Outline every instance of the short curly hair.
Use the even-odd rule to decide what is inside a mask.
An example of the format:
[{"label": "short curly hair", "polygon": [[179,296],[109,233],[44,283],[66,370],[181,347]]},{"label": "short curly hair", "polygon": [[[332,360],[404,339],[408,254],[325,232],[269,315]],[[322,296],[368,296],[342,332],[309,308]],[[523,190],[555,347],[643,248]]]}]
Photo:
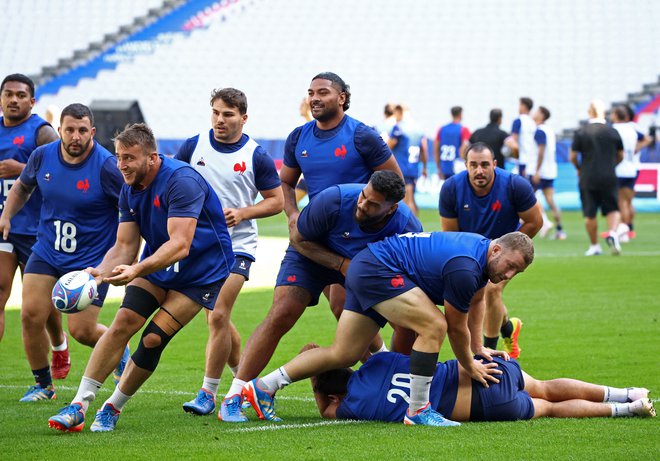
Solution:
[{"label": "short curly hair", "polygon": [[332,82],[337,90],[345,94],[345,101],[342,107],[344,111],[348,110],[350,106],[350,100],[351,96],[350,87],[343,79],[336,74],[332,72],[322,72],[313,77],[312,81],[319,79],[323,79]]}]

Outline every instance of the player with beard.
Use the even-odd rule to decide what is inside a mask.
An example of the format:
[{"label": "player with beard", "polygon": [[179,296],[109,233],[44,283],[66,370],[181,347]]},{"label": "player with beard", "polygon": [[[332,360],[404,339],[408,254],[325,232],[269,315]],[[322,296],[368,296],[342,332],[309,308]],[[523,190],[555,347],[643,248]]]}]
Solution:
[{"label": "player with beard", "polygon": [[[10,189],[22,171],[32,151],[37,147],[58,140],[57,133],[45,120],[31,112],[35,102],[34,95],[35,87],[31,79],[21,74],[12,74],[5,77],[0,87],[0,102],[3,115],[0,120],[0,211],[5,201]],[[0,273],[0,341],[4,332],[4,309],[10,295],[16,269],[20,268],[22,274],[36,239],[39,211],[41,204],[41,194],[37,189],[26,205],[12,220],[12,230],[5,241],[0,235],[0,265],[3,269]],[[53,349],[52,366],[53,378],[64,379],[70,368],[70,363],[68,347],[61,323],[61,314],[53,310],[47,321],[47,329]]]},{"label": "player with beard", "polygon": [[[114,391],[98,411],[90,429],[93,433],[114,431],[123,408],[156,369],[164,350],[175,335],[203,309],[213,310],[219,292],[235,261],[220,201],[210,185],[196,170],[186,163],[158,154],[156,140],[150,128],[144,124],[132,124],[115,137],[116,165],[124,180],[119,199],[119,223],[116,240],[98,265],[86,269],[98,282],[103,281],[119,286],[126,285],[125,295],[112,323],[92,352],[77,391],[70,404],[49,419],[49,427],[66,432],[80,432],[83,428],[87,410],[115,364],[119,362],[122,349],[135,334],[142,330],[138,345]],[[142,237],[145,243],[140,259],[136,262]]]},{"label": "player with beard", "polygon": [[[25,268],[21,315],[23,340],[27,358],[36,382],[25,394],[21,402],[55,399],[48,359],[48,341],[45,328],[47,318],[54,309],[51,300],[51,292],[58,278],[71,271],[98,264],[112,244],[116,235],[119,192],[123,181],[116,167],[114,156],[94,140],[94,118],[89,108],[81,104],[71,104],[62,111],[59,131],[62,140],[37,148],[30,157],[25,168],[11,190],[0,220],[0,231],[6,239],[11,229],[11,220],[26,203],[37,186],[43,195],[37,239]],[[98,316],[108,290],[108,284],[101,284],[98,288],[99,294],[90,307],[82,311],[68,316],[69,333],[81,344],[93,347],[108,328],[98,322]],[[123,359],[115,371],[115,379],[119,378],[129,354],[125,349]]]},{"label": "player with beard", "polygon": [[[367,183],[373,172],[380,170],[391,170],[402,176],[396,160],[383,140],[374,129],[344,113],[350,107],[351,89],[337,74],[325,72],[313,77],[308,90],[308,99],[314,119],[292,131],[286,140],[283,164],[280,173],[284,195],[284,210],[288,217],[290,229],[294,227],[300,213],[296,200],[295,187],[302,173],[307,184],[310,201],[319,193],[331,186],[350,183]],[[258,376],[272,356],[280,340],[294,325],[308,306],[317,305],[318,299],[309,289],[309,284],[316,285],[315,276],[295,269],[298,265],[306,263],[306,259],[293,249],[289,247],[282,262],[275,287],[273,303],[266,317],[249,338],[242,354],[238,372],[227,395],[232,396],[240,393],[246,382]],[[343,287],[332,281],[324,290],[334,314],[338,318],[344,305],[345,293]],[[379,337],[372,347],[372,351],[378,351],[383,345]],[[237,415],[237,420],[245,421],[244,415]]]},{"label": "player with beard", "polygon": [[[540,229],[543,223],[540,207],[537,203],[531,184],[523,177],[498,168],[492,150],[484,143],[475,143],[469,147],[465,154],[467,170],[456,175],[446,181],[440,193],[439,206],[442,231],[475,232],[493,240],[507,233],[518,230],[532,238]],[[518,337],[522,323],[519,318],[509,318],[507,309],[502,298],[503,289],[507,286],[507,281],[500,283],[488,283],[485,290],[486,307],[484,329],[485,336],[484,343],[489,348],[496,349],[500,333],[504,339],[505,350],[514,358],[518,358],[520,352]]]},{"label": "player with beard", "polygon": [[[262,419],[279,420],[274,411],[274,392],[292,383],[328,370],[353,366],[366,350],[370,342],[387,320],[412,330],[417,334],[410,357],[409,375],[411,386],[410,403],[403,422],[412,425],[450,426],[457,424],[446,419],[429,404],[429,392],[441,345],[446,334],[459,362],[473,379],[485,387],[491,382],[498,382],[496,375],[502,374],[492,359],[496,354],[508,360],[508,354],[483,347],[481,336],[484,308],[484,287],[489,280],[494,283],[510,279],[527,268],[535,256],[531,238],[519,232],[513,232],[493,241],[477,234],[434,232],[396,235],[369,245],[352,259],[346,275],[347,302],[339,321],[332,346],[309,350],[299,355],[287,364],[262,378],[255,379],[246,385],[244,394]],[[474,361],[472,355],[479,355],[489,362]],[[445,305],[444,315],[436,306]]]}]

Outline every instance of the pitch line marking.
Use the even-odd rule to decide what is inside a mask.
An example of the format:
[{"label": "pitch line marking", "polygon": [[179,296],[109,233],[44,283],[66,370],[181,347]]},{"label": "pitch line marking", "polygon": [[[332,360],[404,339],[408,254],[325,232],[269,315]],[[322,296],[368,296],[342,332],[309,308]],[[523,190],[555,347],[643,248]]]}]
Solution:
[{"label": "pitch line marking", "polygon": [[323,421],[316,423],[283,424],[279,424],[275,423],[267,425],[249,427],[230,430],[223,430],[223,433],[242,433],[249,432],[272,431],[291,429],[310,428],[325,426],[350,425],[357,424],[362,424],[369,421],[347,420],[337,420],[335,421]]},{"label": "pitch line marking", "polygon": [[[190,392],[174,390],[169,391],[157,390],[139,390],[138,392],[143,394],[166,395],[195,396],[195,391],[188,391]],[[287,396],[280,396],[278,395],[276,400],[308,402],[313,402],[316,400],[311,397]],[[0,385],[0,389],[25,389],[29,386],[11,385]],[[68,386],[56,386],[55,390],[77,391],[78,387]],[[110,393],[111,389],[101,389],[99,393],[105,392]],[[218,392],[217,396],[221,398],[226,395]]]},{"label": "pitch line marking", "polygon": [[[534,257],[549,258],[565,258],[572,257],[589,258],[580,253],[550,253],[538,252]],[[626,251],[624,250],[621,255],[624,256],[645,256],[647,257],[660,256],[660,251]],[[609,255],[605,251],[601,257],[605,257]]]}]

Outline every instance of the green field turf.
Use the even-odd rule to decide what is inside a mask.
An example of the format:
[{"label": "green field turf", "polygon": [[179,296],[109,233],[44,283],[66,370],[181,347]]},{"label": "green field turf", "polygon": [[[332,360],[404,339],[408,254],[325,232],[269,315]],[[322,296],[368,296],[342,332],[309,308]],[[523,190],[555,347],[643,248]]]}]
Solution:
[{"label": "green field turf", "polygon": [[[81,434],[62,434],[49,429],[46,420],[73,397],[90,350],[77,344],[71,345],[73,367],[67,380],[57,382],[57,401],[26,404],[17,402],[32,381],[21,343],[19,310],[8,310],[6,333],[0,347],[0,460],[205,459],[482,459],[494,460],[582,459],[660,459],[659,419],[536,420],[512,423],[468,423],[458,428],[427,428],[381,423],[325,422],[318,416],[308,382],[293,384],[278,394],[278,413],[285,421],[279,424],[259,422],[252,410],[247,410],[251,423],[240,425],[222,424],[214,416],[195,417],[182,413],[181,404],[193,397],[202,382],[203,354],[207,334],[204,316],[200,315],[170,343],[155,374],[125,408],[114,434],[94,434],[88,431],[91,416],[113,389],[111,378],[92,405],[86,429]],[[504,295],[511,314],[523,318],[521,364],[528,373],[540,379],[567,376],[615,386],[643,386],[652,389],[654,399],[660,394],[660,218],[652,213],[637,216],[638,239],[624,246],[623,256],[582,257],[588,243],[578,214],[566,213],[567,241],[536,240],[537,255],[532,267],[512,281]],[[326,346],[332,340],[335,322],[324,301],[318,307],[310,308],[293,330],[285,337],[267,371],[284,363],[310,340]],[[244,291],[234,310],[233,320],[246,339],[271,304],[272,289]],[[261,231],[270,235],[285,235],[284,219],[277,217],[263,222]],[[425,210],[423,218],[427,230],[438,230],[437,213]],[[103,308],[102,321],[110,322],[119,304],[111,301]],[[228,370],[219,389],[225,392],[231,379]],[[450,357],[449,344],[445,343],[441,357]]]}]

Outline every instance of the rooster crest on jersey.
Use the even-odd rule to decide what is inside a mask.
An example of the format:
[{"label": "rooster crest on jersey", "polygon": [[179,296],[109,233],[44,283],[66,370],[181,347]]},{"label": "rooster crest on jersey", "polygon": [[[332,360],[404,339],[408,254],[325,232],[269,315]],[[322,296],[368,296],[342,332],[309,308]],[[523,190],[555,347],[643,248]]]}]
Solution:
[{"label": "rooster crest on jersey", "polygon": [[82,271],[73,271],[62,276],[57,282],[53,288],[52,293],[52,301],[54,306],[60,311],[66,313],[75,313],[83,310],[88,307],[97,296],[97,286],[96,282],[92,276],[86,272]]}]

